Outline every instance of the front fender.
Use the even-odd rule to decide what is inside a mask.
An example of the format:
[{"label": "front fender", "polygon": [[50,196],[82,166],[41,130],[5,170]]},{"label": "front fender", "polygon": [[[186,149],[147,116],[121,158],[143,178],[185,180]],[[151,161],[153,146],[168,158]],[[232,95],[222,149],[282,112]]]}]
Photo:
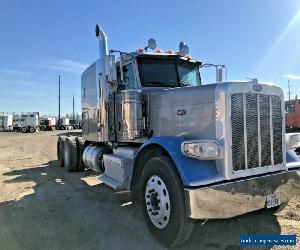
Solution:
[{"label": "front fender", "polygon": [[203,180],[211,180],[217,177],[218,174],[215,161],[211,160],[200,160],[188,157],[182,154],[181,149],[181,143],[186,140],[181,137],[175,136],[156,136],[158,137],[153,137],[146,141],[139,150],[138,154],[146,147],[150,145],[158,145],[166,150],[173,161],[177,169],[182,181],[183,185],[187,187],[198,186],[200,182],[204,181],[203,184],[206,182]]}]

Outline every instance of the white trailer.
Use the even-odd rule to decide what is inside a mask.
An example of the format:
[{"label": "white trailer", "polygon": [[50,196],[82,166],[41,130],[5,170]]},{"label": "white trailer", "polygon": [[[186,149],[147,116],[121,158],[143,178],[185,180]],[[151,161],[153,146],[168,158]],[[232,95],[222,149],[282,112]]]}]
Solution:
[{"label": "white trailer", "polygon": [[12,131],[13,129],[13,122],[12,115],[3,115],[1,116],[0,117],[0,131]]}]

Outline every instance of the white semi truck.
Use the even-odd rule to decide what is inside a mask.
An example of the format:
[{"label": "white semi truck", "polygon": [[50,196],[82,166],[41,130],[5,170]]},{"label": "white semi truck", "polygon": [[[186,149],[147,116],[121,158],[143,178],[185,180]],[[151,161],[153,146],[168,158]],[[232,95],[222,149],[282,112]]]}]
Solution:
[{"label": "white semi truck", "polygon": [[73,127],[70,123],[70,118],[66,117],[61,118],[58,122],[57,127],[58,130],[69,130],[73,129]]},{"label": "white semi truck", "polygon": [[40,119],[39,112],[27,112],[25,113],[21,113],[21,115],[13,118],[13,129],[16,131],[21,131],[22,133],[26,133],[28,132],[33,133],[39,130],[39,123]]},{"label": "white semi truck", "polygon": [[[106,34],[97,26],[96,35],[99,40],[100,58],[86,69],[81,76],[82,110],[82,137],[59,137],[57,147],[58,163],[68,171],[81,171],[87,168],[97,171],[100,180],[115,190],[131,190],[133,202],[140,205],[147,225],[151,234],[163,244],[169,247],[181,244],[187,240],[192,232],[194,219],[202,219],[229,218],[260,209],[267,209],[272,212],[283,209],[291,197],[300,193],[300,162],[294,151],[286,147],[285,139],[284,96],[282,89],[274,85],[260,83],[255,79],[248,81],[224,81],[221,73],[222,65],[214,65],[217,69],[217,83],[202,85],[200,73],[205,65],[201,62],[190,58],[187,45],[181,42],[178,54],[171,51],[164,53],[156,48],[155,39],[150,39],[147,46],[131,53],[108,49]],[[115,62],[115,53],[119,54],[119,58]]]}]

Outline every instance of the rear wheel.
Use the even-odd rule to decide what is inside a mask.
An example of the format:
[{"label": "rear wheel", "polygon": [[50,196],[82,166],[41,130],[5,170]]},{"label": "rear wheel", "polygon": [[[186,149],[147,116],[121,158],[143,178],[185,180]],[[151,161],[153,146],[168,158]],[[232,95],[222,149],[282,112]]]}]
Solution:
[{"label": "rear wheel", "polygon": [[22,133],[26,133],[28,131],[27,128],[28,127],[22,127],[21,130]]},{"label": "rear wheel", "polygon": [[36,128],[32,127],[30,127],[29,132],[32,133],[36,132]]},{"label": "rear wheel", "polygon": [[144,218],[150,232],[156,239],[166,246],[171,247],[182,244],[188,239],[192,232],[193,228],[193,221],[187,217],[185,202],[183,191],[183,187],[181,183],[180,178],[175,170],[175,166],[169,158],[164,156],[159,156],[151,159],[147,162],[142,172],[140,186],[140,197]]},{"label": "rear wheel", "polygon": [[85,165],[83,161],[83,154],[85,146],[84,143],[84,139],[83,141],[82,137],[76,137],[77,152],[78,158],[77,171],[83,171],[85,169]]},{"label": "rear wheel", "polygon": [[77,155],[77,147],[75,139],[75,137],[67,137],[66,139],[64,151],[64,165],[67,171],[70,172],[75,172],[77,169],[78,158]]},{"label": "rear wheel", "polygon": [[64,150],[65,146],[66,136],[60,136],[58,137],[57,146],[57,152],[58,164],[60,167],[64,167]]}]

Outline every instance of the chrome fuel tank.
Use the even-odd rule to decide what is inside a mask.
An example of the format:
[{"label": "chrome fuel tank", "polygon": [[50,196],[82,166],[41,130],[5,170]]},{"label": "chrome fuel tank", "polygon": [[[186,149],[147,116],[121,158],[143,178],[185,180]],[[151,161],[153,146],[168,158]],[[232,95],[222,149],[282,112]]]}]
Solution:
[{"label": "chrome fuel tank", "polygon": [[83,153],[83,161],[86,167],[87,167],[99,173],[100,173],[104,172],[103,157],[104,151],[105,153],[105,148],[97,145],[90,145],[86,147]]}]

